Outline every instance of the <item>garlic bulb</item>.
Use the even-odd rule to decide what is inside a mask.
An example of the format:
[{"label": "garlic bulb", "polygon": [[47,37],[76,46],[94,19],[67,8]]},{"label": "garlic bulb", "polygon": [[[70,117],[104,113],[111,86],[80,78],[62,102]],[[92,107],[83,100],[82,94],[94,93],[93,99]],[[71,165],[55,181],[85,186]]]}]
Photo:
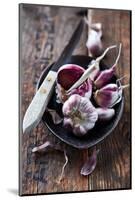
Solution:
[{"label": "garlic bulb", "polygon": [[66,91],[81,77],[85,70],[81,67],[77,65],[73,64],[67,64],[60,67],[60,68],[58,72],[57,79],[56,90],[57,98],[57,102],[59,103],[63,103],[73,94],[77,94],[84,97],[90,98],[92,93],[92,82],[89,78],[81,84],[81,85],[74,89],[69,92]]},{"label": "garlic bulb", "polygon": [[65,102],[62,109],[64,117],[64,126],[68,126],[72,128],[73,133],[78,136],[82,136],[86,134],[88,130],[92,129],[95,125],[95,121],[96,122],[98,118],[98,114],[95,108],[92,104],[89,99],[85,97],[81,97],[80,95],[74,94],[66,101]]}]

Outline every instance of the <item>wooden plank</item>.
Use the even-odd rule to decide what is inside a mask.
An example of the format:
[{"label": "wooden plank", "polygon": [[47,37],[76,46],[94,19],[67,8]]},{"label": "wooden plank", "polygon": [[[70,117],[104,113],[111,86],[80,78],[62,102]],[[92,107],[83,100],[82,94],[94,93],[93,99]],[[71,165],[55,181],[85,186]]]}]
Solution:
[{"label": "wooden plank", "polygon": [[[94,172],[89,178],[89,189],[93,190],[114,189],[131,188],[130,165],[130,150],[131,146],[130,135],[130,89],[126,89],[124,92],[125,102],[124,111],[121,119],[118,125],[111,135],[100,144],[96,145],[100,150],[97,167]],[[120,60],[117,67],[117,74],[120,78],[127,74],[127,78],[123,80],[123,83],[128,83],[130,78],[130,11],[122,11],[100,10],[89,10],[88,15],[88,19],[93,21],[91,23],[101,22],[103,26],[103,42],[104,48],[113,44],[118,44],[122,41],[122,51],[121,55]],[[116,50],[114,50],[109,53],[104,60],[107,65],[111,66],[116,58]]]},{"label": "wooden plank", "polygon": [[[48,66],[48,64],[56,60],[71,36],[71,34],[74,30],[79,20],[75,13],[81,9],[77,9],[53,7],[52,8],[43,6],[25,5],[25,3],[22,7],[21,16],[21,48],[21,77],[23,77],[21,81],[21,95],[22,93],[21,102],[22,103],[21,110],[21,115],[22,121],[25,112],[34,94],[37,81],[43,69]],[[63,181],[59,184],[57,182],[62,169],[62,167],[65,161],[63,154],[58,152],[50,153],[40,156],[34,155],[31,151],[34,146],[39,145],[49,139],[49,140],[54,142],[61,146],[65,145],[50,133],[47,128],[40,123],[29,135],[22,135],[21,158],[22,167],[20,165],[22,171],[21,178],[21,184],[20,193],[24,195],[29,194],[34,194],[58,192],[79,191],[84,191],[88,190],[88,177],[80,177],[80,169],[85,160],[87,156],[87,151],[79,151],[70,147],[66,145],[65,146],[67,153],[69,156],[69,163],[66,168]],[[85,44],[83,45],[83,41],[86,41],[86,30],[85,30],[80,43],[77,50],[73,53],[86,54]]]}]

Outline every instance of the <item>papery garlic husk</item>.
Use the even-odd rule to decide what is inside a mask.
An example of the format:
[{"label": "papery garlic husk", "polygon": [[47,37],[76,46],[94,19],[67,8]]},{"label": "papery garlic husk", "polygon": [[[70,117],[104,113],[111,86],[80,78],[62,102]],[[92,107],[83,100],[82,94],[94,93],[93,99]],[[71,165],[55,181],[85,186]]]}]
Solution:
[{"label": "papery garlic husk", "polygon": [[34,147],[32,150],[33,153],[38,152],[46,152],[50,147],[51,149],[52,145],[50,141],[47,141],[41,145]]},{"label": "papery garlic husk", "polygon": [[81,77],[85,70],[81,67],[77,65],[73,64],[68,64],[61,66],[58,72],[57,79],[56,87],[57,101],[59,103],[64,103],[71,95],[76,94],[77,94],[84,97],[90,98],[92,93],[92,82],[89,77],[86,81],[85,81],[78,87],[74,89],[67,93],[67,90]]},{"label": "papery garlic husk", "polygon": [[95,126],[95,122],[97,121],[98,117],[97,111],[88,98],[84,97],[80,97],[82,96],[75,94],[71,96],[70,96],[68,100],[63,104],[63,108],[62,109],[64,117],[64,126],[68,126],[72,128],[72,132],[76,135],[78,136],[82,136],[84,135]]},{"label": "papery garlic husk", "polygon": [[93,71],[91,72],[89,76],[92,81],[93,81],[99,76],[100,72],[99,62],[96,63],[96,60],[92,60],[90,64],[89,63],[88,68],[92,68],[91,67],[95,62],[95,67]]},{"label": "papery garlic husk", "polygon": [[59,146],[59,144],[52,143],[51,141],[45,141],[42,145],[36,146],[32,149],[33,154],[34,153],[38,152],[39,153],[45,153],[50,152],[56,150],[62,152],[64,152],[64,147],[63,146]]},{"label": "papery garlic husk", "polygon": [[63,120],[60,116],[56,111],[56,110],[48,108],[45,110],[48,111],[52,118],[54,124],[60,124]]},{"label": "papery garlic husk", "polygon": [[88,38],[86,43],[86,47],[88,48],[89,55],[93,57],[97,57],[97,56],[101,55],[103,48],[101,40],[102,34],[102,24],[100,23],[97,23],[89,25],[89,31]]},{"label": "papery garlic husk", "polygon": [[111,83],[113,84],[109,84],[100,89],[95,92],[94,97],[94,98],[96,102],[100,107],[107,108],[111,108],[115,105],[121,101],[122,97],[122,86],[119,86],[116,84]]},{"label": "papery garlic husk", "polygon": [[112,108],[96,108],[96,110],[98,114],[98,119],[100,120],[107,121],[111,119],[112,119],[112,118],[115,114],[115,110]]}]

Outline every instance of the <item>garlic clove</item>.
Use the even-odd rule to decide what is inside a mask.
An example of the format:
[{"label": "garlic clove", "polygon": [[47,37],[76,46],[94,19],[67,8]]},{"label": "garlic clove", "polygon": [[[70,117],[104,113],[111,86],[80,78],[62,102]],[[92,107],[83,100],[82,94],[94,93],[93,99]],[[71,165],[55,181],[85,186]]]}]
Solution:
[{"label": "garlic clove", "polygon": [[62,109],[64,116],[69,116],[71,112],[72,114],[74,108],[75,112],[77,109],[78,111],[79,105],[78,97],[81,97],[78,95],[72,95],[64,104],[62,108]]},{"label": "garlic clove", "polygon": [[87,132],[87,131],[84,127],[79,124],[75,125],[73,128],[73,132],[76,136],[80,136],[80,137],[84,136]]},{"label": "garlic clove", "polygon": [[104,87],[100,89],[95,92],[94,97],[95,100],[98,105],[104,108],[111,108],[114,104],[119,98],[119,89],[117,85],[115,84],[109,84]]},{"label": "garlic clove", "polygon": [[115,110],[112,108],[97,108],[96,110],[98,114],[98,119],[105,121],[107,121],[111,119],[112,119],[112,118],[115,114]]},{"label": "garlic clove", "polygon": [[129,83],[128,85],[121,85],[120,80],[119,78],[116,82],[116,84],[113,83],[109,84],[98,90],[94,93],[94,98],[97,104],[98,105],[103,108],[111,108],[121,101],[122,99],[122,97],[123,89],[129,87]]},{"label": "garlic clove", "polygon": [[100,32],[94,31],[96,30],[91,30],[88,36],[87,43],[86,41],[86,46],[88,49],[89,55],[92,57],[96,57],[100,55],[101,55],[103,47],[102,46],[101,38],[100,34],[101,36]]},{"label": "garlic clove", "polygon": [[96,166],[97,162],[97,156],[99,152],[100,151],[95,149],[97,148],[95,146],[94,149],[92,153],[92,154],[84,164],[82,168],[80,173],[82,174],[80,175],[86,176],[90,175],[94,170]]},{"label": "garlic clove", "polygon": [[87,23],[89,27],[89,31],[88,38],[86,43],[86,47],[88,48],[89,55],[92,57],[96,57],[100,55],[101,55],[103,48],[101,39],[102,35],[102,25],[101,23],[89,24],[88,20]]},{"label": "garlic clove", "polygon": [[112,77],[113,77],[113,76],[115,72],[116,66],[118,62],[120,56],[122,44],[120,43],[118,55],[114,64],[110,69],[108,69],[101,71],[94,82],[94,84],[98,89],[104,86],[110,82]]},{"label": "garlic clove", "polygon": [[115,67],[111,67],[110,69],[107,69],[100,72],[98,77],[97,78],[94,82],[94,85],[97,86],[95,87],[99,89],[100,88],[107,84],[109,82],[113,76],[115,71]]}]

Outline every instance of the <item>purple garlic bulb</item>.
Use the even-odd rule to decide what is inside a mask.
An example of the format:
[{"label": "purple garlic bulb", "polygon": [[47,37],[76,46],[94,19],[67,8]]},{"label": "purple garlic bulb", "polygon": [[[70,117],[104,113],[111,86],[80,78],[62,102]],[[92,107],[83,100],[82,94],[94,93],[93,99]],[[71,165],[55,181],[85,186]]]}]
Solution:
[{"label": "purple garlic bulb", "polygon": [[120,86],[117,86],[119,85],[115,84],[111,83],[113,84],[109,84],[100,89],[95,92],[94,97],[95,100],[97,104],[101,107],[106,108],[110,108],[114,106],[116,104],[121,101],[122,97],[122,88],[124,87]]},{"label": "purple garlic bulb", "polygon": [[89,78],[78,87],[74,89],[67,93],[67,90],[70,89],[73,84],[81,77],[85,70],[81,67],[77,65],[73,64],[67,64],[60,67],[60,68],[58,72],[57,79],[56,91],[57,95],[57,102],[62,103],[63,103],[73,94],[77,94],[84,97],[90,98],[92,93],[92,82]]},{"label": "purple garlic bulb", "polygon": [[75,94],[71,96],[70,96],[68,100],[63,104],[63,109],[62,109],[64,117],[64,126],[72,128],[73,133],[78,136],[82,136],[84,135],[95,126],[95,122],[96,122],[98,118],[98,114],[95,108],[92,104],[89,99],[85,97],[81,97],[80,95]]}]

